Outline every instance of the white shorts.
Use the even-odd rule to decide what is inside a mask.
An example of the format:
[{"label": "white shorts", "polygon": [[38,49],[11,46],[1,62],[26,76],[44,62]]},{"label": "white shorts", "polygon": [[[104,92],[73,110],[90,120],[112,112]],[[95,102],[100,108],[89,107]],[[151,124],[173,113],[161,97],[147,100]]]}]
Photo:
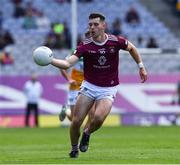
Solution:
[{"label": "white shorts", "polygon": [[116,97],[117,90],[117,86],[109,87],[103,87],[97,86],[88,82],[84,80],[82,83],[80,91],[80,93],[93,99],[94,100],[98,100],[106,98],[112,100],[110,101],[114,101],[115,95]]},{"label": "white shorts", "polygon": [[77,97],[79,93],[79,90],[70,90],[68,93],[68,100],[67,104],[71,106],[71,105],[75,105],[76,103]]}]

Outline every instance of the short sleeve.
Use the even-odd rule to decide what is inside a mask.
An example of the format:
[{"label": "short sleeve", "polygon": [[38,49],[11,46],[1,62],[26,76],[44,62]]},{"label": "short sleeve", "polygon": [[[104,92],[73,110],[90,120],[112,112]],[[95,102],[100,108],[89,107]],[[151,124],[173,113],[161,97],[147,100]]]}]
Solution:
[{"label": "short sleeve", "polygon": [[128,44],[128,40],[126,38],[122,37],[118,36],[120,37],[116,37],[118,38],[119,48],[125,50],[127,48]]},{"label": "short sleeve", "polygon": [[84,51],[84,47],[83,43],[80,43],[77,47],[72,54],[78,57],[79,58],[83,57]]}]

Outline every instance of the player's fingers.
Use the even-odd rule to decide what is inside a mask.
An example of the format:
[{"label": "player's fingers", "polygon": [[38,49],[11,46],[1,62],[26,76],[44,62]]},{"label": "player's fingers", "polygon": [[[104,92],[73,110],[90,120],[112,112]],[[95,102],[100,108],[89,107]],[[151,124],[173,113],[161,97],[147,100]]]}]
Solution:
[{"label": "player's fingers", "polygon": [[141,79],[141,83],[144,83],[147,79],[147,73],[145,69],[143,68],[142,67],[139,71],[139,74]]},{"label": "player's fingers", "polygon": [[141,78],[142,81],[140,82],[144,83],[147,79],[147,74],[142,74],[141,77]]}]

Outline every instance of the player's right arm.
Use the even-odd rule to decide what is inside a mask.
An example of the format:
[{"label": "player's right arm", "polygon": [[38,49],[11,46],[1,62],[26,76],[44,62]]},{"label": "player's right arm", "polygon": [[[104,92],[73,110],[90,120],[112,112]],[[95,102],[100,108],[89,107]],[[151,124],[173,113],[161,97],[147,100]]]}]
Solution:
[{"label": "player's right arm", "polygon": [[79,61],[79,57],[80,59],[81,57],[84,53],[85,49],[84,51],[83,43],[80,43],[77,48],[73,53],[72,55],[68,56],[69,57],[64,60],[53,58],[51,62],[52,65],[61,69],[68,69],[73,66],[73,65]]},{"label": "player's right arm", "polygon": [[66,59],[64,60],[53,58],[51,62],[52,65],[61,69],[67,69],[74,65],[74,64],[78,62],[79,58],[75,55],[72,55],[70,56]]}]

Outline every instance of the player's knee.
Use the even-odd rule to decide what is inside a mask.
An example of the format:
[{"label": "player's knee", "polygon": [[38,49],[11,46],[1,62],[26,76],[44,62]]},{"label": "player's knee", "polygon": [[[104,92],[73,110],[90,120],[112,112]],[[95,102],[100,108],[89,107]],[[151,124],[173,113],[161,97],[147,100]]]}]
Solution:
[{"label": "player's knee", "polygon": [[94,118],[94,122],[97,124],[102,124],[104,120],[104,118],[100,115],[95,115]]},{"label": "player's knee", "polygon": [[75,127],[80,127],[82,123],[82,121],[78,118],[73,117],[72,121],[72,125],[77,126]]}]

